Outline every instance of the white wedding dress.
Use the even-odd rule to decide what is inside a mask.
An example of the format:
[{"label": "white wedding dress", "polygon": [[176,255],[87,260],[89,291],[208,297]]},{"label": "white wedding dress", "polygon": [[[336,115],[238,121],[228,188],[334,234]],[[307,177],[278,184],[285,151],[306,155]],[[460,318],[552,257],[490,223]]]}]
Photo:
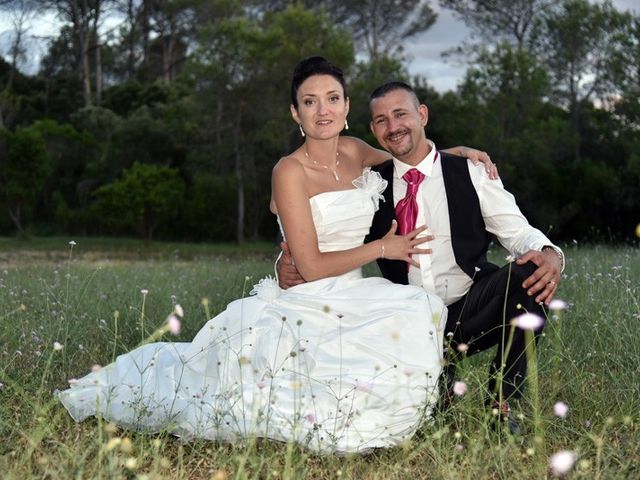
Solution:
[{"label": "white wedding dress", "polygon": [[[416,287],[396,285],[382,278],[363,278],[359,268],[341,276],[314,281],[281,291],[273,279],[263,279],[250,297],[232,301],[224,311],[204,325],[191,343],[150,343],[118,357],[115,362],[74,382],[70,388],[56,394],[77,422],[95,414],[124,426],[145,431],[165,430],[182,437],[232,441],[252,436],[299,443],[308,448],[323,453],[361,452],[373,448],[394,446],[411,437],[436,401],[442,354],[442,333],[447,311],[440,299]],[[345,250],[362,244],[386,183],[377,173],[367,170],[354,183],[354,189],[321,193],[309,199],[321,251]]]}]

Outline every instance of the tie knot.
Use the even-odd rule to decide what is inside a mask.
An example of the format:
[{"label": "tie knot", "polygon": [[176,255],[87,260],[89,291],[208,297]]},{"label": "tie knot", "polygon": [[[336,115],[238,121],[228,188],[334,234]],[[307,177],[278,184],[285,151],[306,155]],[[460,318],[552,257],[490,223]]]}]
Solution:
[{"label": "tie knot", "polygon": [[407,183],[411,189],[411,190],[416,191],[418,187],[425,177],[425,175],[416,168],[412,168],[405,173],[402,177]]}]

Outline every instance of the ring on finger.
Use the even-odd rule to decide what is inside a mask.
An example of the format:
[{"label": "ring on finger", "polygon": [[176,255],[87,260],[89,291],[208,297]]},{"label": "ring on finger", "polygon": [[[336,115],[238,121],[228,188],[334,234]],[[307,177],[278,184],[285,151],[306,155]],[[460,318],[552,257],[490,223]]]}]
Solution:
[{"label": "ring on finger", "polygon": [[547,283],[550,285],[555,286],[556,284],[557,283],[553,280],[551,280]]}]

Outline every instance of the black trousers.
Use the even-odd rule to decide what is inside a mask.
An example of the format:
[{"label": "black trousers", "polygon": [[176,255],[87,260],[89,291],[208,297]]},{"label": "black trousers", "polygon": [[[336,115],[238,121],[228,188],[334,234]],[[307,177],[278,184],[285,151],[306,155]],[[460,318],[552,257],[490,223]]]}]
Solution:
[{"label": "black trousers", "polygon": [[[539,315],[545,320],[544,307],[535,303],[535,296],[530,297],[522,287],[523,281],[531,275],[537,267],[532,261],[522,265],[512,263],[475,281],[470,290],[463,298],[448,307],[448,315],[445,333],[450,339],[448,354],[449,364],[445,370],[445,377],[451,381],[455,374],[455,364],[460,355],[458,345],[463,343],[468,345],[467,356],[498,346],[489,370],[490,376],[488,387],[489,394],[488,403],[498,398],[497,379],[501,363],[505,364],[502,374],[502,399],[519,398],[522,394],[522,387],[526,372],[525,337],[523,329],[515,328],[512,343],[506,357],[503,358],[511,330],[511,320],[525,311]],[[536,341],[543,328],[536,330]],[[520,304],[523,309],[517,309]]]}]

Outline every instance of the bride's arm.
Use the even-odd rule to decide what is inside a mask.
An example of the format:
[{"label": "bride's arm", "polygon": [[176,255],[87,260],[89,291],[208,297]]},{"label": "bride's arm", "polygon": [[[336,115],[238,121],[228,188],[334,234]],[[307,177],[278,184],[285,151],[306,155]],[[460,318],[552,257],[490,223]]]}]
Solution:
[{"label": "bride's arm", "polygon": [[[347,144],[351,144],[351,148],[358,149],[355,158],[363,158],[363,167],[378,165],[391,158],[391,154],[383,150],[375,148],[363,141],[355,137],[341,137]],[[491,160],[489,155],[486,152],[463,146],[457,146],[441,150],[445,152],[468,158],[475,164],[481,163],[484,164],[486,171],[490,179],[495,179],[499,178],[496,166]]]},{"label": "bride's arm", "polygon": [[345,273],[381,257],[408,261],[417,266],[409,254],[430,253],[431,249],[421,249],[415,247],[433,238],[429,236],[419,238],[415,237],[426,228],[422,227],[404,236],[395,235],[395,225],[385,237],[361,246],[347,250],[331,252],[320,252],[317,239],[317,234],[313,221],[307,190],[305,186],[306,179],[303,167],[294,158],[285,157],[274,167],[272,177],[272,192],[275,205],[296,267],[306,282]]}]

